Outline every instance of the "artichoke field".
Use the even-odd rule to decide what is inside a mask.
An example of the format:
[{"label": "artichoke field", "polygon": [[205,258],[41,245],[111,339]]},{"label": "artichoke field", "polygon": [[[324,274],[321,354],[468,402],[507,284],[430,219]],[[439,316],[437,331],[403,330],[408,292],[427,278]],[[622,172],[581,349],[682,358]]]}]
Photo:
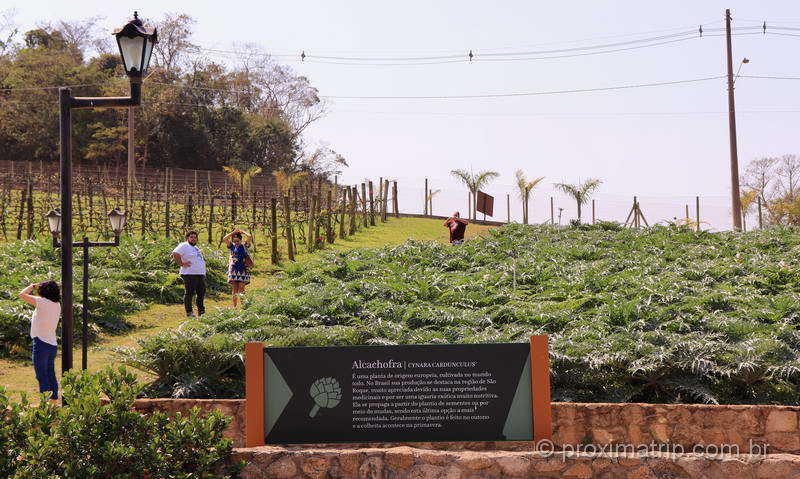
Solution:
[{"label": "artichoke field", "polygon": [[290,266],[281,285],[250,298],[244,310],[220,310],[174,332],[142,341],[139,349],[122,352],[126,362],[157,376],[146,391],[152,396],[231,397],[241,396],[243,371],[241,357],[244,341],[260,341],[277,346],[372,345],[448,343],[520,342],[535,334],[549,334],[554,401],[753,403],[797,404],[800,399],[800,235],[790,228],[743,233],[707,233],[669,225],[633,231],[608,222],[593,226],[566,228],[509,225],[459,247],[411,241],[399,246],[334,253],[317,262]]}]

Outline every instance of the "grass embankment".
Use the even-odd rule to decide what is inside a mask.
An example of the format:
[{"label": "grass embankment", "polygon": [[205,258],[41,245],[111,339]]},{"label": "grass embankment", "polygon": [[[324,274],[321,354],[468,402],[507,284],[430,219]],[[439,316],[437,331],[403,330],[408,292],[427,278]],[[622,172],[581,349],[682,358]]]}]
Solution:
[{"label": "grass embankment", "polygon": [[636,232],[607,223],[593,227],[569,228],[506,226],[458,249],[415,240],[395,247],[356,249],[292,267],[280,285],[255,295],[244,311],[219,311],[183,331],[151,338],[130,359],[161,375],[150,388],[151,394],[214,396],[241,394],[242,365],[238,355],[245,340],[262,341],[278,346],[311,346],[370,344],[524,342],[531,334],[548,334],[551,342],[554,394],[557,400],[798,404],[800,390],[800,238],[794,230],[777,229],[747,233],[698,233],[681,227],[657,227]]},{"label": "grass embankment", "polygon": [[[98,371],[119,361],[112,352],[112,348],[136,346],[138,340],[169,330],[173,330],[186,321],[182,306],[178,304],[157,304],[125,317],[126,330],[115,334],[100,332],[95,342],[89,349],[89,370]],[[296,259],[299,264],[312,261],[331,251],[343,251],[355,248],[368,248],[397,245],[410,238],[446,242],[447,231],[439,220],[402,218],[390,220],[386,223],[360,231],[344,239],[337,239],[334,244],[312,254],[306,253],[302,243],[297,244],[300,251]],[[29,350],[19,350],[16,360],[0,359],[0,384],[8,389],[14,398],[22,391],[32,393],[37,391],[36,381],[29,360]],[[282,271],[291,264],[286,261],[276,268],[269,264],[269,245],[260,243],[255,254],[257,269],[247,293],[253,293],[276,284],[283,276]],[[32,270],[15,282],[3,284],[4,294],[10,303],[18,307],[21,315],[21,334],[28,334],[30,309],[24,307],[16,297],[16,293],[30,281],[36,280],[41,271]],[[221,309],[227,309],[231,306],[230,297],[227,293],[205,298],[207,311],[212,312]],[[80,367],[81,354],[80,345],[80,332],[79,328],[75,337],[77,345],[74,351],[74,365]],[[466,236],[471,237],[484,233],[491,228],[484,226],[470,225]],[[106,289],[108,285],[101,276],[93,274],[92,285]],[[286,258],[285,241],[279,241],[282,258]],[[75,301],[80,301],[80,283],[78,279]],[[48,267],[52,274],[57,274],[57,263]],[[137,372],[141,379],[148,380],[153,378],[144,373]],[[61,351],[56,361],[57,372],[61,367]],[[80,315],[76,314],[76,328],[80,323]],[[58,261],[54,253],[52,261]]]}]

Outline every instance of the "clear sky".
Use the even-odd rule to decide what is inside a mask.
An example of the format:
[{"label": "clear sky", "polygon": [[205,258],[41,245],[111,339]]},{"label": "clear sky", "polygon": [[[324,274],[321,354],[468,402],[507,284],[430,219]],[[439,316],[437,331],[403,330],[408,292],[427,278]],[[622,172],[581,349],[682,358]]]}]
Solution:
[{"label": "clear sky", "polygon": [[[278,57],[307,77],[323,96],[434,96],[518,93],[597,88],[716,77],[726,74],[725,38],[712,29],[724,28],[724,9],[731,8],[735,27],[772,26],[799,30],[773,30],[798,36],[760,34],[760,30],[738,30],[733,40],[735,66],[747,56],[741,75],[800,77],[800,1],[571,1],[553,2],[415,1],[398,2],[362,1],[225,2],[141,0],[128,6],[123,2],[30,0],[10,5],[23,32],[39,21],[103,16],[109,30],[122,25],[136,8],[144,17],[159,18],[166,12],[184,12],[196,19],[194,42],[205,48],[230,49],[252,42],[275,54],[387,58],[475,54],[476,61],[417,65],[359,65],[301,62],[297,58]],[[342,179],[351,183],[381,176],[399,180],[402,210],[422,210],[422,180],[429,177],[432,188],[444,190],[434,200],[437,215],[466,207],[466,192],[448,173],[454,168],[495,169],[502,174],[487,190],[496,196],[496,217],[506,219],[505,195],[512,192],[514,170],[520,168],[530,177],[546,176],[541,189],[534,192],[533,221],[549,219],[549,196],[555,196],[556,208],[563,207],[563,222],[575,215],[575,205],[551,188],[553,182],[573,183],[595,176],[605,181],[597,193],[598,217],[624,221],[633,195],[638,195],[649,222],[683,215],[684,205],[701,195],[701,216],[715,229],[730,228],[730,180],[726,82],[722,79],[626,90],[482,99],[329,99],[329,115],[309,128],[306,136],[312,143],[323,141],[345,156],[350,164]],[[797,133],[800,126],[800,81],[739,78],[736,87],[740,172],[753,158],[800,152]],[[705,37],[634,50],[554,59],[490,61],[486,54],[558,49],[627,41],[694,30],[702,23]],[[520,210],[512,193],[512,218]]]}]

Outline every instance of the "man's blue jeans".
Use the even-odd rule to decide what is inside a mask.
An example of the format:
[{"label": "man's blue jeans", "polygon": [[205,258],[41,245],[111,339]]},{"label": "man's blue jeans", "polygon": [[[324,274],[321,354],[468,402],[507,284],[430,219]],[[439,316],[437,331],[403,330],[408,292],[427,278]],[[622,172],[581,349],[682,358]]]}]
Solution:
[{"label": "man's blue jeans", "polygon": [[52,393],[51,399],[58,399],[58,385],[55,370],[55,360],[57,353],[57,346],[49,344],[35,337],[33,343],[32,359],[34,366],[36,377],[39,384],[39,389],[40,393],[51,391]]}]

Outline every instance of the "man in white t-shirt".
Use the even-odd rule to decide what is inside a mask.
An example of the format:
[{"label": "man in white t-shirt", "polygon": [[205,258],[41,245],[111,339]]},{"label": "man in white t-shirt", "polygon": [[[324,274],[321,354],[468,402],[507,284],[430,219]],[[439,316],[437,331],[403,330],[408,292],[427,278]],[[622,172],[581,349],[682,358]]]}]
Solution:
[{"label": "man in white t-shirt", "polygon": [[200,250],[196,245],[198,240],[198,235],[196,231],[188,231],[185,236],[186,241],[179,244],[172,252],[173,258],[180,267],[180,274],[184,282],[185,291],[184,298],[184,304],[187,317],[193,317],[195,316],[192,310],[192,297],[196,294],[197,297],[196,302],[198,314],[202,316],[205,312],[204,299],[206,284],[205,280],[206,272],[206,267],[204,259]]}]

